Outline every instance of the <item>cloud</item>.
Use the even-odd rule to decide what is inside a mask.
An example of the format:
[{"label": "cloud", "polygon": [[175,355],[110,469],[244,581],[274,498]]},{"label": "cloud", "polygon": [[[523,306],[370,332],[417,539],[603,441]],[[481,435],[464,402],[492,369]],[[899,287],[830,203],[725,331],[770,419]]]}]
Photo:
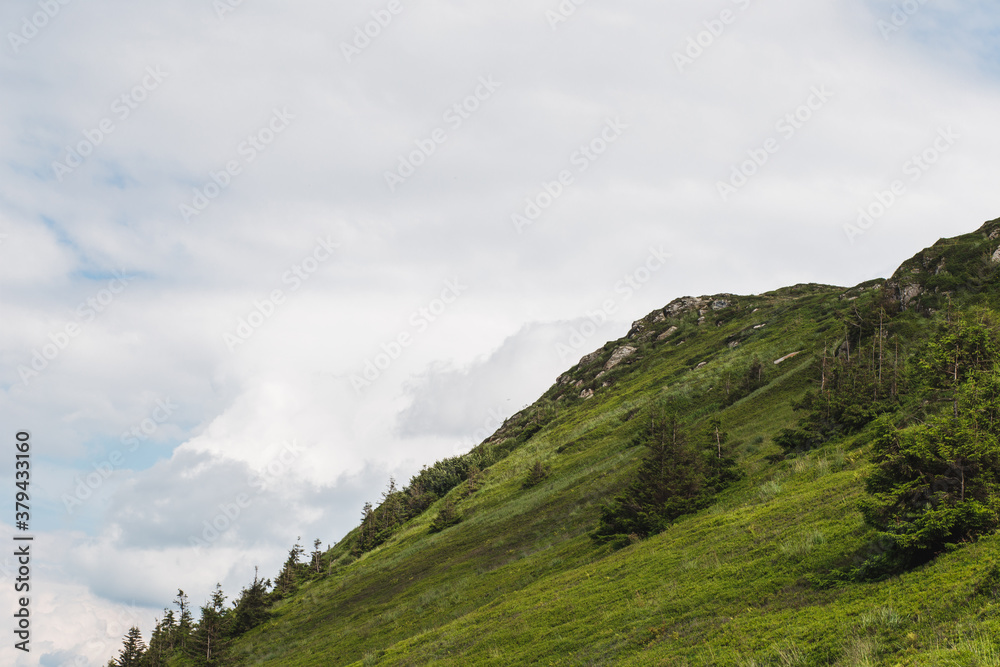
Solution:
[{"label": "cloud", "polygon": [[464,444],[475,445],[490,435],[510,416],[532,402],[551,385],[557,375],[568,367],[556,352],[556,345],[566,340],[566,323],[532,323],[509,337],[490,355],[465,367],[454,367],[448,364],[435,364],[406,384],[405,393],[412,403],[397,416],[397,430],[402,437],[437,436],[459,440]]},{"label": "cloud", "polygon": [[[877,27],[898,2],[723,2],[715,6],[642,2],[625,7],[585,3],[553,23],[557,2],[474,6],[443,0],[408,6],[348,63],[343,51],[378,8],[311,2],[269,7],[244,3],[223,16],[202,1],[129,5],[98,0],[68,4],[15,49],[6,33],[27,30],[38,3],[17,1],[0,7],[5,40],[0,46],[0,291],[5,325],[0,333],[0,409],[31,431],[38,444],[39,529],[61,546],[49,564],[65,568],[52,600],[89,599],[97,616],[109,615],[108,600],[140,599],[156,608],[168,603],[177,586],[205,595],[218,580],[235,593],[256,564],[276,570],[296,536],[334,541],[355,525],[362,502],[376,499],[390,474],[404,481],[424,464],[467,448],[501,418],[531,402],[582,355],[627,332],[629,322],[683,294],[762,291],[800,282],[853,284],[888,272],[922,247],[996,217],[997,89],[994,6],[984,2],[927,4],[886,40]],[[942,126],[960,136],[853,244],[844,228],[931,145]],[[213,520],[293,441],[303,449],[253,501],[199,560],[186,540]],[[117,451],[128,454],[74,515],[61,501]],[[124,438],[168,398],[179,406],[132,452]],[[99,629],[61,627],[46,660],[57,663]],[[450,279],[468,287],[432,321],[424,317]],[[340,245],[293,289],[295,271],[309,269],[319,237]],[[671,258],[634,288],[653,246]],[[385,181],[402,157],[415,169],[393,192]],[[104,304],[113,271],[124,270],[136,278]],[[519,234],[511,218],[533,205],[539,213]],[[411,339],[387,364],[378,356],[403,334]],[[718,188],[742,169],[745,182],[724,199]],[[369,386],[351,385],[377,359],[382,366]],[[765,163],[746,165],[771,138],[778,142]],[[800,111],[824,85],[833,94],[818,108]],[[609,120],[627,126],[612,143],[601,136]],[[581,335],[610,299],[606,325]],[[52,167],[75,152],[82,159],[68,174]],[[102,308],[91,319],[77,310],[95,298]],[[736,18],[720,32],[715,22],[725,8]],[[203,208],[185,222],[181,204]],[[692,64],[677,67],[693,40]]]}]

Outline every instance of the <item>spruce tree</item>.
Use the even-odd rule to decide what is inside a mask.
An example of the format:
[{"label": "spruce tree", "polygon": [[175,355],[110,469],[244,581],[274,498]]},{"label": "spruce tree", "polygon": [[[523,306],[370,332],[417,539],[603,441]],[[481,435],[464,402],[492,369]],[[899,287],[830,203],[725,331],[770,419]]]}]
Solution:
[{"label": "spruce tree", "polygon": [[177,624],[174,630],[173,637],[172,646],[183,651],[186,650],[193,626],[193,620],[187,595],[179,588],[178,593],[174,601],[179,611]]},{"label": "spruce tree", "polygon": [[144,642],[140,631],[138,627],[132,626],[123,640],[123,646],[115,664],[119,667],[139,667],[142,658],[146,651],[146,646]]},{"label": "spruce tree", "polygon": [[869,559],[857,574],[874,578],[920,564],[964,542],[971,541],[1000,527],[1000,344],[997,325],[998,315],[990,310],[974,309],[963,317],[961,313],[951,314],[915,359],[917,375],[924,384],[920,400],[922,409],[932,413],[910,427],[884,416],[876,425],[872,442],[872,462],[876,465],[865,481],[869,496],[861,501],[862,515],[890,548]]},{"label": "spruce tree", "polygon": [[311,563],[314,570],[318,575],[321,571],[322,565],[322,557],[323,553],[320,547],[321,547],[322,541],[318,538],[314,540],[314,550],[311,554]]},{"label": "spruce tree", "polygon": [[551,468],[540,460],[536,460],[530,469],[522,485],[524,489],[530,488],[542,482],[551,474]]},{"label": "spruce tree", "polygon": [[600,526],[591,535],[595,541],[623,546],[632,540],[644,538],[662,531],[679,517],[707,506],[716,492],[740,476],[731,458],[717,456],[726,437],[720,425],[708,429],[703,445],[690,443],[681,426],[677,412],[665,411],[652,420],[641,440],[648,450],[633,479],[624,492],[602,508]]},{"label": "spruce tree", "polygon": [[298,577],[299,557],[304,553],[304,549],[298,542],[302,537],[298,537],[296,543],[291,549],[276,582],[276,591],[280,597],[284,597],[293,591]]},{"label": "spruce tree", "polygon": [[225,646],[230,620],[230,611],[225,606],[225,595],[221,588],[221,583],[217,585],[207,605],[201,607],[201,616],[192,643],[193,648],[192,653],[202,664],[210,665],[217,664],[219,656]]},{"label": "spruce tree", "polygon": [[172,652],[171,637],[174,630],[174,619],[172,610],[165,610],[164,619],[156,621],[144,659],[143,667],[161,667],[166,664],[167,655]]},{"label": "spruce tree", "polygon": [[246,632],[267,620],[269,616],[267,597],[268,588],[272,585],[270,580],[259,579],[256,566],[254,579],[249,588],[242,589],[241,594],[235,606],[234,612],[233,635],[239,635]]},{"label": "spruce tree", "polygon": [[461,515],[456,508],[452,498],[447,498],[444,502],[443,506],[436,518],[432,521],[429,529],[431,533],[439,532],[451,526],[458,524],[462,519]]}]

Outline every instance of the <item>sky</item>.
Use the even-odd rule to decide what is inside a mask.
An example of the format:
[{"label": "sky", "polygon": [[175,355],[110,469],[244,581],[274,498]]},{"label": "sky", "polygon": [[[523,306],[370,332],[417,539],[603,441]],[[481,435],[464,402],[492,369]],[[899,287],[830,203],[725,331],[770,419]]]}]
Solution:
[{"label": "sky", "polygon": [[[12,511],[0,516],[0,541],[31,534],[31,653],[0,646],[3,665],[104,666],[134,623],[146,636],[181,587],[199,607],[219,581],[231,601],[255,574],[275,575],[293,543],[333,545],[357,524],[364,502],[377,501],[391,475],[403,484],[423,465],[467,451],[540,394],[583,355],[628,332],[631,322],[683,295],[752,294],[806,281],[847,286],[891,274],[898,264],[938,239],[971,231],[999,216],[1000,8],[987,1],[735,0],[611,3],[581,0],[492,3],[380,0],[342,6],[321,2],[9,0],[0,7],[0,422],[9,449],[0,480],[13,498],[16,434],[30,433],[30,526],[21,532]],[[0,555],[0,610],[16,610],[16,562]]]}]

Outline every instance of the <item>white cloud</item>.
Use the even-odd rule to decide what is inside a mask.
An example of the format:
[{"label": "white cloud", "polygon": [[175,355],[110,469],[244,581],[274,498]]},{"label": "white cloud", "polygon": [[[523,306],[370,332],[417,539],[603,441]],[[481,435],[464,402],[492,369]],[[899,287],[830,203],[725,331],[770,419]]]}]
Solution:
[{"label": "white cloud", "polygon": [[[995,46],[985,37],[1000,16],[988,3],[935,3],[884,40],[876,23],[892,11],[892,2],[763,3],[584,5],[553,29],[545,15],[558,2],[474,6],[445,0],[408,6],[349,64],[340,48],[380,5],[338,7],[316,1],[270,8],[244,3],[221,19],[207,2],[123,5],[96,0],[68,5],[15,53],[8,37],[0,46],[0,290],[5,324],[0,333],[0,410],[31,429],[39,444],[38,487],[46,495],[38,524],[63,548],[48,563],[66,566],[51,593],[53,604],[90,605],[99,620],[131,595],[164,607],[178,586],[201,596],[219,579],[234,594],[257,565],[276,568],[296,536],[334,541],[355,524],[362,502],[376,499],[390,473],[403,481],[424,464],[468,447],[497,411],[507,415],[534,398],[581,355],[624,333],[629,322],[683,294],[762,291],[797,282],[851,284],[883,274],[939,237],[966,232],[997,215],[998,92]],[[280,471],[287,483],[266,488],[202,560],[192,559],[186,537],[234,497],[294,439],[304,450]],[[931,144],[939,127],[952,127],[961,137],[852,245],[843,226],[903,173],[905,162]],[[179,406],[73,516],[60,501],[167,397]],[[124,268],[137,277],[27,384],[17,371],[78,318],[76,307],[106,289],[111,271]],[[383,174],[439,126],[448,136],[402,186],[390,193]],[[565,169],[574,182],[520,235],[510,219]],[[725,202],[716,186],[772,136],[781,147]],[[737,18],[681,73],[673,57],[727,7]],[[610,298],[617,306],[611,322],[563,360],[554,349]],[[186,224],[179,210],[232,160],[240,169],[202,212]],[[61,183],[51,165],[79,146],[105,118],[115,127]],[[585,171],[574,158],[611,117],[629,126]],[[615,286],[642,265],[650,246],[663,246],[672,258],[627,298]],[[285,278],[327,234],[341,244],[296,290]],[[232,352],[225,341],[278,288],[286,299]],[[473,91],[484,76],[502,84],[455,128],[444,114]],[[817,85],[834,94],[786,138],[775,123],[801,106]],[[68,657],[100,629],[66,625],[45,649]],[[411,339],[361,392],[350,383],[405,333]],[[0,6],[0,34],[19,30],[38,4],[25,0]],[[432,320],[421,316],[454,278],[468,288]],[[295,117],[270,142],[269,120],[285,107]],[[168,73],[156,86],[136,91],[151,67]],[[135,105],[126,119],[115,109],[123,94]],[[267,146],[240,150],[251,134]]]}]

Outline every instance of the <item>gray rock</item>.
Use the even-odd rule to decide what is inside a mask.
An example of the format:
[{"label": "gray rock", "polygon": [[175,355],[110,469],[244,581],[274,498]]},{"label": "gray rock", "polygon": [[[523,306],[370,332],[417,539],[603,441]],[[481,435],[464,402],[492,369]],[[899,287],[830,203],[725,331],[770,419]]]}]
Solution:
[{"label": "gray rock", "polygon": [[672,325],[669,329],[657,336],[656,340],[660,341],[670,336],[678,330],[678,327]]},{"label": "gray rock", "polygon": [[615,350],[604,367],[604,371],[609,371],[620,363],[625,359],[637,351],[637,348],[630,346],[624,346]]}]

